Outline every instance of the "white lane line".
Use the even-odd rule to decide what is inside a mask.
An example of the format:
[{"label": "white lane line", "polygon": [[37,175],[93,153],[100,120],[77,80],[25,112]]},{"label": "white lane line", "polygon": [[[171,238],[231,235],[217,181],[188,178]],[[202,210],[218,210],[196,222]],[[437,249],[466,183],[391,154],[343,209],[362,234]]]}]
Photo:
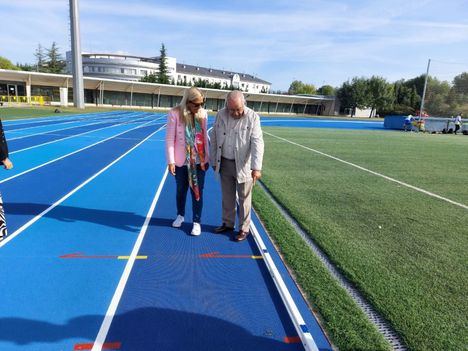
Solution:
[{"label": "white lane line", "polygon": [[[51,115],[39,117],[32,116],[24,118],[18,119],[6,119],[1,121],[9,125],[19,125],[31,122],[32,121],[38,121],[42,122],[47,121],[56,121],[65,120],[82,116],[92,116],[102,114],[106,115],[110,114],[123,113],[127,111],[117,110],[115,111],[97,112],[78,114],[68,114],[70,115],[52,117]],[[14,123],[19,121],[26,121],[23,123]]]},{"label": "white lane line", "polygon": [[168,174],[168,170],[166,169],[150,207],[148,211],[144,222],[134,246],[132,252],[124,270],[107,311],[93,345],[92,351],[101,351],[105,341],[113,319],[132,269],[146,233],[153,213],[160,196],[164,184]]},{"label": "white lane line", "polygon": [[[147,117],[145,116],[146,117],[137,118],[131,122],[127,121],[100,128],[95,129],[77,134],[57,139],[47,142],[40,144],[35,145],[18,150],[10,152],[9,154],[13,154],[36,148],[42,146],[47,145],[61,141],[73,138],[84,135],[101,130],[102,130],[126,124],[131,124],[141,119],[143,119]],[[152,121],[156,121],[158,120],[154,120]]]},{"label": "white lane line", "polygon": [[164,125],[152,133],[130,149],[120,156],[96,173],[83,182],[46,209],[23,225],[10,235],[0,242],[0,248],[5,245],[16,237],[45,215],[71,196],[90,182],[108,169],[138,147],[155,134],[157,133],[165,127]]},{"label": "white lane line", "polygon": [[[53,129],[37,133],[29,134],[24,135],[22,136],[11,138],[7,137],[7,141],[11,141],[30,137],[40,135],[62,131],[70,129],[82,127],[89,126],[102,123],[108,123],[116,121],[123,119],[124,119],[128,116],[119,116],[121,117],[116,117],[113,119],[108,118],[107,120],[103,120],[101,119],[97,121],[96,120],[96,119],[89,120],[91,123],[80,124],[69,127],[57,129]],[[78,123],[82,121],[72,121],[74,122],[69,122],[72,123]],[[60,125],[67,124],[69,123],[64,123]]]},{"label": "white lane line", "polygon": [[155,121],[149,121],[138,126],[127,130],[117,134],[110,137],[97,142],[72,152],[39,165],[12,176],[4,179],[0,181],[0,184],[25,174],[40,168],[52,163],[60,160],[77,153],[87,149],[104,142],[115,138],[132,130],[134,130],[142,127],[150,123],[152,123]]},{"label": "white lane line", "polygon": [[359,169],[372,174],[383,178],[390,181],[412,189],[430,196],[447,202],[460,207],[468,210],[468,206],[466,205],[449,199],[423,189],[404,182],[398,180],[368,169],[350,162],[341,159],[333,156],[311,148],[305,146],[291,141],[287,139],[277,136],[267,132],[263,132],[266,134],[278,139],[297,146],[330,158],[343,163]]},{"label": "white lane line", "polygon": [[273,260],[273,259],[252,219],[250,226],[254,239],[267,267],[271,277],[284,304],[296,330],[306,351],[319,351],[319,350],[291,294]]},{"label": "white lane line", "polygon": [[261,119],[261,123],[269,123],[282,122],[286,122],[290,123],[291,122],[300,123],[304,122],[311,123],[349,123],[374,124],[383,125],[383,122],[369,121],[359,121],[339,120],[277,120]]},{"label": "white lane line", "polygon": [[[93,117],[95,118],[82,118],[67,122],[51,124],[34,126],[24,128],[20,128],[12,130],[5,130],[5,134],[18,133],[23,133],[23,131],[30,129],[38,128],[42,128],[53,127],[67,125],[77,123],[84,121],[88,121],[93,122],[99,119],[101,123],[105,123],[104,120],[113,120],[109,117],[102,118],[98,116]],[[7,140],[13,140],[28,137],[30,136],[43,134],[55,131],[58,131],[73,128],[78,126],[69,127],[57,129],[52,128],[44,132],[29,134],[21,137],[11,138],[7,137]],[[113,115],[114,119],[123,118],[128,116],[114,116]]]}]

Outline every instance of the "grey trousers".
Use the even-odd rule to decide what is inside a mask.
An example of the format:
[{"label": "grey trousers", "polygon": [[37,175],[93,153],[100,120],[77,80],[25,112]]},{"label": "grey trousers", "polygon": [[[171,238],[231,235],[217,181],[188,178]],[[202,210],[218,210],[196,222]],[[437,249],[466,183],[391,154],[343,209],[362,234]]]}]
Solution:
[{"label": "grey trousers", "polygon": [[238,215],[239,223],[239,229],[245,232],[249,232],[251,217],[251,206],[253,182],[252,180],[242,183],[237,182],[236,173],[237,175],[235,161],[222,158],[220,168],[220,174],[222,194],[222,220],[225,225],[229,227],[234,227],[236,214],[236,192],[237,192],[239,203]]}]

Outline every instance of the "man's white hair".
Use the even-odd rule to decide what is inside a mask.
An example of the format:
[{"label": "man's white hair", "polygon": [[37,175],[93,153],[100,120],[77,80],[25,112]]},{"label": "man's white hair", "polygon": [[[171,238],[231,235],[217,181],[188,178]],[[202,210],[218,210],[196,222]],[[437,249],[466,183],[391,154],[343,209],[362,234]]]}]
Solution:
[{"label": "man's white hair", "polygon": [[230,91],[227,95],[225,102],[225,106],[227,107],[228,101],[232,101],[240,99],[243,105],[246,105],[245,97],[242,91],[236,90]]}]

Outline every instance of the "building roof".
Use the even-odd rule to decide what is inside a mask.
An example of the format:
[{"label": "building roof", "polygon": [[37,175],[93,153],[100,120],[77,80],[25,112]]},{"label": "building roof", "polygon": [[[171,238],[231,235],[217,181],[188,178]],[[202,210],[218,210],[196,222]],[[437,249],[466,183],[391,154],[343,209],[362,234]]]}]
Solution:
[{"label": "building roof", "polygon": [[176,63],[176,72],[195,75],[201,75],[216,78],[227,79],[231,79],[234,74],[238,74],[242,82],[249,82],[261,84],[266,84],[271,85],[271,83],[261,79],[248,74],[241,73],[223,70],[209,68],[192,65],[185,64],[181,63]]},{"label": "building roof", "polygon": [[[105,90],[126,92],[183,96],[185,90],[190,87],[169,85],[153,83],[135,82],[120,80],[83,76],[84,89],[94,90],[101,87]],[[28,82],[32,85],[39,85],[61,87],[73,87],[73,76],[66,74],[57,74],[10,70],[0,69],[0,80],[24,82]],[[296,104],[311,104],[319,102],[334,101],[334,97],[320,96],[309,96],[285,95],[258,93],[249,93],[245,92],[244,95],[247,101],[249,101]],[[230,90],[198,88],[202,90],[207,98],[225,99]]]},{"label": "building roof", "polygon": [[[271,83],[249,74],[242,73],[226,70],[222,70],[181,63],[176,63],[176,73],[188,74],[197,75],[201,75],[209,77],[225,79],[231,79],[235,74],[239,75],[241,81],[262,84],[267,85],[271,85]],[[123,54],[97,53],[84,53],[81,55],[89,57],[95,56],[110,57],[119,57],[123,59],[130,58],[148,62],[160,63],[160,57],[145,57]]]}]

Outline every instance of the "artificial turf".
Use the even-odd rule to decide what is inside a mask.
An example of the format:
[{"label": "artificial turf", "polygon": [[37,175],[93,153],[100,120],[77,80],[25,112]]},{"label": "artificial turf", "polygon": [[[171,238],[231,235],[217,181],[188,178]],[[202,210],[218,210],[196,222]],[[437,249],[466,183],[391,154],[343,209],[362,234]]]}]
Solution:
[{"label": "artificial turf", "polygon": [[[263,176],[263,182],[277,199],[330,257],[338,267],[355,285],[400,335],[410,350],[461,350],[466,348],[468,305],[465,297],[468,284],[467,256],[468,248],[468,210],[374,175],[327,157],[275,138],[270,133],[416,186],[466,205],[468,192],[464,179],[468,173],[468,140],[467,136],[439,135],[377,131],[362,131],[286,128],[264,128],[266,141]],[[317,277],[309,277],[300,285],[311,285]],[[287,252],[289,243],[286,239],[280,246],[282,251]],[[341,311],[337,310],[335,318],[340,318]],[[266,217],[259,208],[260,216]],[[342,345],[338,340],[332,339],[337,344]]]}]

